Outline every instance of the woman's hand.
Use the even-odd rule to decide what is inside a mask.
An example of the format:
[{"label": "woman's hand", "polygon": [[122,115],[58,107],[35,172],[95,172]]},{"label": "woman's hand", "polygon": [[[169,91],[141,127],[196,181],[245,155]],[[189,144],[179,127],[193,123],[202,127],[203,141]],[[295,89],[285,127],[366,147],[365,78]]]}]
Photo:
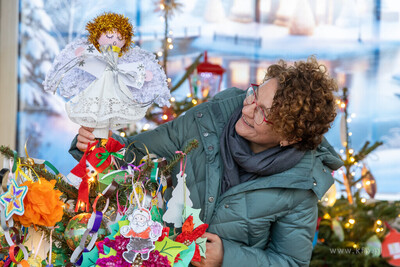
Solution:
[{"label": "woman's hand", "polygon": [[86,126],[81,126],[79,129],[77,138],[77,142],[76,146],[80,151],[84,152],[87,148],[89,142],[93,142],[95,139],[95,137],[92,132],[94,131],[94,128],[84,127]]},{"label": "woman's hand", "polygon": [[206,258],[202,258],[201,262],[191,262],[191,264],[197,267],[212,267],[221,266],[223,261],[223,257],[224,253],[223,249],[223,245],[222,241],[218,235],[206,232],[202,237],[207,238],[206,249]]}]

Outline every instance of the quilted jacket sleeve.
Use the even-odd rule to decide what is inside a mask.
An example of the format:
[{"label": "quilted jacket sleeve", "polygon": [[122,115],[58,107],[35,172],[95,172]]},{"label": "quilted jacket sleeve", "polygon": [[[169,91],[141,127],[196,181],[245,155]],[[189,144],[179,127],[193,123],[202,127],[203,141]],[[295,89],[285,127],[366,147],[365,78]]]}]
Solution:
[{"label": "quilted jacket sleeve", "polygon": [[223,239],[224,255],[223,266],[309,266],[312,250],[312,242],[315,234],[318,210],[317,207],[317,198],[313,192],[309,191],[308,197],[304,199],[301,203],[297,203],[295,207],[286,215],[278,219],[271,227],[270,232],[271,239],[266,249],[252,248],[236,242]]}]

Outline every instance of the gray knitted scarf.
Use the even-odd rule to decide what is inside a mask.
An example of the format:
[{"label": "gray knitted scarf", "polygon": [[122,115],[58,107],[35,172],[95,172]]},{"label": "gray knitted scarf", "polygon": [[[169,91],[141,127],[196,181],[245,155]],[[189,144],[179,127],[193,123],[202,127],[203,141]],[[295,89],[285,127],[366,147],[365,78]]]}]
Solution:
[{"label": "gray knitted scarf", "polygon": [[241,107],[234,111],[225,127],[220,139],[221,155],[224,165],[224,172],[221,187],[221,194],[225,192],[230,188],[241,183],[263,177],[282,172],[291,168],[297,164],[303,156],[305,152],[297,149],[291,146],[287,146],[283,147],[277,146],[255,154],[250,148],[249,141],[238,135],[235,129],[235,125],[242,114],[242,107]]}]

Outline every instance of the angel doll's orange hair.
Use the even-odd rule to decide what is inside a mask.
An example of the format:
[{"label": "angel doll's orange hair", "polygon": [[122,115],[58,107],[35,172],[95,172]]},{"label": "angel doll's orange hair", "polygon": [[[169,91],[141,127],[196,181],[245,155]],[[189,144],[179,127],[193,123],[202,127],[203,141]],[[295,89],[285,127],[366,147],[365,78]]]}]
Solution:
[{"label": "angel doll's orange hair", "polygon": [[91,21],[86,24],[86,29],[89,33],[88,40],[91,43],[95,46],[98,51],[100,46],[97,40],[100,38],[101,34],[113,31],[115,30],[119,32],[124,39],[125,43],[120,52],[120,57],[124,52],[128,51],[132,43],[133,31],[133,27],[130,23],[128,18],[122,15],[114,13],[109,12],[105,12],[105,13],[96,17]]}]

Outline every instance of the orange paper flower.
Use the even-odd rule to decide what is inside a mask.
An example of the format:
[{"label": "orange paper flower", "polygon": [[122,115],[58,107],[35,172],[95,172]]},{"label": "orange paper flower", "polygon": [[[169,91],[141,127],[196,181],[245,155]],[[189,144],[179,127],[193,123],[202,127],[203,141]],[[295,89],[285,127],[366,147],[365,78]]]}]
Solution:
[{"label": "orange paper flower", "polygon": [[28,191],[24,200],[25,213],[21,216],[15,215],[13,217],[15,221],[19,221],[23,226],[28,227],[32,224],[37,225],[41,225],[50,227],[54,226],[57,222],[61,221],[63,214],[63,207],[64,203],[60,199],[62,192],[54,189],[56,181],[54,180],[48,181],[44,178],[40,178],[40,182],[25,181],[22,185],[28,186]]}]

